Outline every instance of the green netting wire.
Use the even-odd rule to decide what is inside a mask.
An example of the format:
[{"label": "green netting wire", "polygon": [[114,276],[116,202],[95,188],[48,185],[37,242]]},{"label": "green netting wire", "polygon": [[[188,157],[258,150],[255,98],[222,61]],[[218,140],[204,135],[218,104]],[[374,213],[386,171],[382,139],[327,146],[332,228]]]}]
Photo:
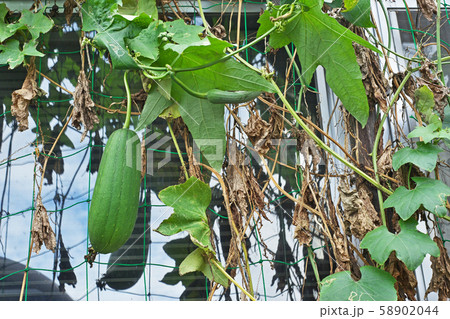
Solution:
[{"label": "green netting wire", "polygon": [[[89,150],[89,166],[87,199],[81,200],[60,210],[48,210],[48,212],[60,212],[68,210],[76,206],[86,203],[89,210],[91,182],[92,149],[95,147],[105,147],[102,145],[95,145],[92,135],[89,133],[89,144],[81,149],[64,156],[55,156],[47,154],[40,154],[42,155],[57,159],[67,158],[75,155],[85,150]],[[27,259],[27,268],[9,274],[0,278],[0,281],[8,277],[18,273],[27,272],[31,270],[51,272],[57,273],[70,271],[85,266],[86,282],[86,288],[85,299],[89,301],[89,294],[96,290],[96,286],[89,291],[88,264],[86,260],[71,268],[63,270],[58,270],[28,267],[29,261],[32,257],[29,252]],[[262,254],[261,243],[258,232],[255,232],[256,241],[258,245],[259,260],[249,264],[252,266],[260,264],[261,268],[264,296],[267,301],[267,295],[264,271],[262,265],[265,262],[284,264],[288,266],[294,266],[309,257],[306,256],[293,263],[275,260],[264,259]],[[434,37],[434,35],[424,31],[413,29],[410,15],[408,9],[406,12],[410,29],[390,28],[392,30],[396,30],[411,33],[416,50],[417,48],[415,33],[422,33]],[[33,195],[31,208],[13,213],[8,213],[4,216],[0,218],[0,220],[30,212],[30,232],[35,209],[34,204],[35,190],[33,187]],[[248,42],[247,23],[247,3],[252,3],[261,4],[261,2],[247,1],[243,1],[244,25],[245,33],[244,44]],[[103,93],[95,92],[94,87],[94,80],[95,72],[92,72],[91,84],[92,82],[91,94],[106,98],[115,99],[123,99],[126,97],[109,95]],[[151,266],[175,269],[179,267],[155,263],[148,262],[131,265],[127,264],[117,264],[124,266]],[[37,123],[39,123],[39,117],[40,105],[43,103],[65,103],[71,101],[72,98],[60,100],[38,100],[37,115]],[[27,157],[34,158],[36,152],[32,152],[12,159],[7,159],[0,163],[0,168],[4,165]],[[79,50],[75,51],[45,52],[47,55],[80,54]],[[145,301],[148,297],[146,273],[144,270],[144,291]],[[153,205],[147,203],[147,196],[144,196],[146,202],[139,207],[162,207],[166,205]],[[449,5],[444,1],[444,8],[448,23],[450,23],[448,9]],[[449,242],[450,240],[445,239],[439,224],[438,225],[439,232],[443,242]],[[219,217],[227,219],[227,216],[221,215],[214,210],[210,208],[208,209]],[[165,153],[169,151],[149,148],[149,150]],[[218,3],[205,8],[205,10],[222,5]],[[98,261],[93,262],[98,265],[108,265],[108,263]],[[209,294],[208,285],[208,281],[205,279],[205,286],[207,294]],[[88,250],[88,234],[86,231],[86,253]],[[6,116],[11,110],[5,110],[0,117]],[[39,59],[39,71],[42,70],[42,58]],[[27,297],[28,279],[25,288],[25,301]],[[35,143],[38,144],[39,134],[37,129]],[[286,196],[283,195],[270,202],[278,201]],[[314,247],[313,250],[323,249],[326,246]],[[246,60],[249,60],[248,49],[245,53]],[[41,77],[39,73],[38,80],[38,85],[41,85]],[[250,48],[258,53],[265,54],[254,48]],[[92,64],[96,53],[92,52]],[[145,256],[145,239],[144,241],[143,256]],[[144,186],[147,190],[146,180],[144,178]],[[450,47],[449,44],[441,40],[442,43]],[[29,245],[31,245],[31,235],[29,238]],[[0,67],[5,67],[8,65],[0,65]],[[178,154],[175,152],[168,152],[172,154]],[[295,78],[295,70],[292,70]],[[146,249],[152,249],[151,246]],[[297,190],[290,193],[298,192]]]}]

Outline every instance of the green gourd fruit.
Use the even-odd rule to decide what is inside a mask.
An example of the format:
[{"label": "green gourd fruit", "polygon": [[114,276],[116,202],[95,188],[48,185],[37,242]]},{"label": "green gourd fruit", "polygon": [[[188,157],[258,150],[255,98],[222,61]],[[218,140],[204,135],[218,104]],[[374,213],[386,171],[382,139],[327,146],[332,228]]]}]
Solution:
[{"label": "green gourd fruit", "polygon": [[106,274],[102,277],[101,281],[105,282],[110,288],[117,290],[125,290],[134,286],[142,276],[145,268],[144,263],[147,261],[148,257],[150,241],[150,228],[149,224],[150,218],[150,214],[147,207],[143,206],[144,207],[139,207],[139,211],[134,229],[131,235],[125,244],[121,246],[118,250],[110,254],[108,262],[108,266]]},{"label": "green gourd fruit", "polygon": [[253,100],[259,96],[263,92],[255,91],[225,91],[217,89],[212,89],[206,93],[206,97],[209,102],[218,104],[227,103],[234,104],[243,103],[248,101]]},{"label": "green gourd fruit", "polygon": [[140,168],[141,154],[140,139],[134,131],[123,128],[113,132],[107,142],[100,164],[92,198],[91,203],[88,220],[88,226],[90,241],[93,248],[96,252],[105,254],[113,252],[120,248],[129,238],[133,230],[136,221],[139,203],[140,180],[141,174]]}]

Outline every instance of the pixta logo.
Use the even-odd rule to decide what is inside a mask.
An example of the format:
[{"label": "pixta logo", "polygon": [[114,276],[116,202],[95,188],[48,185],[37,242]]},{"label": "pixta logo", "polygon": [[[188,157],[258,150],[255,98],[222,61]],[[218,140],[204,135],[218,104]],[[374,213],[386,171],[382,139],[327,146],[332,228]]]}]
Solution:
[{"label": "pixta logo", "polygon": [[[171,146],[169,145],[164,148],[161,147],[172,140],[171,138],[163,133],[155,132],[145,138],[146,162],[146,173],[149,175],[153,175],[157,169],[160,169],[171,161]],[[126,166],[142,170],[141,164],[142,158],[138,155],[142,147],[139,136],[135,136],[127,141],[126,146]],[[160,156],[154,156],[156,153],[163,154],[163,158]]]}]

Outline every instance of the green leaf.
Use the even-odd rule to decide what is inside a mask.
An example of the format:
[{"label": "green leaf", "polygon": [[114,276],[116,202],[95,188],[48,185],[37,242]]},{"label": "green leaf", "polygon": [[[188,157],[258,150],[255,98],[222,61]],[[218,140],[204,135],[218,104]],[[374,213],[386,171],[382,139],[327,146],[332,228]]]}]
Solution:
[{"label": "green leaf", "polygon": [[210,230],[206,214],[206,210],[211,202],[211,190],[208,185],[194,177],[191,177],[183,184],[167,187],[159,193],[159,197],[164,204],[174,208],[174,213],[160,224],[156,231],[166,236],[170,236],[178,233],[182,231],[188,231],[192,241],[198,246],[202,248],[207,249],[212,252],[214,251],[210,241]]},{"label": "green leaf", "polygon": [[360,244],[360,248],[368,249],[372,258],[380,264],[384,264],[392,251],[395,251],[398,259],[402,260],[409,270],[415,270],[423,261],[427,253],[437,258],[440,254],[439,249],[435,242],[426,234],[417,231],[416,227],[418,223],[413,217],[405,221],[399,220],[401,231],[399,234],[392,234],[384,225],[377,228],[366,234]]},{"label": "green leaf", "polygon": [[[170,40],[175,43],[169,43],[165,45],[165,49],[170,49],[176,52],[181,53],[188,47],[205,45],[209,45],[210,43],[207,38],[201,39],[200,35],[201,36],[205,28],[201,26],[191,25],[186,25],[182,19],[177,19],[179,20],[165,22],[164,25],[165,29],[172,35]],[[223,43],[227,46],[228,46],[228,43]]]},{"label": "green leaf", "polygon": [[419,126],[409,133],[407,137],[410,138],[417,138],[422,137],[424,143],[428,143],[434,139],[439,137],[439,132],[435,132],[440,128],[440,123],[433,123],[426,126]]},{"label": "green leaf", "polygon": [[129,15],[138,16],[142,13],[145,13],[153,18],[154,20],[158,20],[158,13],[155,0],[122,0],[123,5],[118,8],[118,13],[122,15]]},{"label": "green leaf", "polygon": [[209,262],[208,257],[203,249],[198,248],[188,255],[181,264],[179,270],[180,275],[182,276],[188,273],[196,271],[200,271],[209,279],[220,284],[225,287],[229,287],[229,283],[227,278],[214,264]]},{"label": "green leaf", "polygon": [[[369,113],[369,107],[360,69],[358,65],[352,43],[355,42],[367,47],[381,54],[379,50],[369,43],[341,25],[334,19],[325,14],[321,10],[322,1],[307,0],[299,2],[310,8],[295,16],[293,20],[286,25],[283,32],[275,32],[271,34],[269,42],[270,46],[278,48],[287,44],[292,41],[297,48],[305,83],[309,84],[316,69],[321,64],[326,70],[326,80],[331,88],[341,100],[345,108],[364,126],[367,121]],[[271,27],[270,14],[264,13],[258,21],[262,25],[257,35],[260,35]]]},{"label": "green leaf", "polygon": [[96,31],[101,32],[106,30],[112,23],[114,14],[116,14],[118,10],[118,5],[121,4],[121,1],[111,0],[88,0],[82,5],[83,25],[82,30],[86,32],[91,31]]},{"label": "green leaf", "polygon": [[161,39],[158,37],[161,32],[165,31],[164,25],[160,24],[157,24],[157,22],[152,22],[148,27],[140,32],[138,36],[126,42],[128,46],[129,46],[130,50],[134,51],[137,56],[141,56],[147,58],[146,64],[150,65],[154,61],[158,59],[159,55],[159,47],[161,43]]},{"label": "green leaf", "polygon": [[18,40],[13,39],[9,39],[2,45],[0,45],[0,64],[9,64],[11,70],[12,69],[13,69],[22,63],[24,59],[24,55],[22,51],[20,49],[20,44]]},{"label": "green leaf", "polygon": [[14,34],[11,29],[7,27],[8,25],[9,24],[5,23],[5,18],[9,11],[9,9],[7,8],[5,3],[0,3],[0,42],[2,42]]},{"label": "green leaf", "polygon": [[124,42],[135,37],[145,28],[147,28],[151,21],[147,15],[144,13],[130,21],[119,15],[114,16],[114,21],[106,31],[97,34],[94,39],[94,44],[97,46],[108,50],[110,54],[113,66],[116,69],[140,69],[129,54]]},{"label": "green leaf", "polygon": [[435,104],[433,92],[427,87],[429,86],[424,85],[417,89],[414,93],[415,97],[416,107],[418,111],[424,114],[427,114],[433,110]]},{"label": "green leaf", "polygon": [[51,19],[44,15],[45,10],[43,9],[36,13],[33,13],[28,10],[23,10],[20,18],[17,23],[9,24],[8,27],[12,33],[15,33],[17,30],[26,29],[30,32],[33,40],[37,39],[41,33],[47,33],[53,26],[53,22]]},{"label": "green leaf", "polygon": [[142,113],[140,116],[138,124],[136,128],[136,131],[142,130],[149,125],[153,123],[153,122],[166,108],[170,106],[173,102],[169,100],[162,96],[155,86],[152,87],[147,97]]},{"label": "green leaf", "polygon": [[[370,13],[371,13],[370,0],[359,0],[354,8],[348,11],[341,11],[341,13],[346,20],[353,24],[357,26],[364,27],[364,28],[375,27],[371,20]],[[343,0],[335,0],[330,6],[334,8],[338,8],[342,6]]]},{"label": "green leaf", "polygon": [[421,204],[425,209],[439,217],[444,217],[447,213],[446,203],[448,195],[450,197],[450,187],[439,180],[436,180],[424,177],[412,177],[412,179],[416,184],[415,189],[409,190],[402,186],[398,187],[393,194],[388,197],[384,203],[385,207],[394,207],[399,216],[404,220],[408,219],[420,208]]},{"label": "green leaf", "polygon": [[410,147],[406,147],[397,151],[393,156],[392,163],[394,170],[398,170],[401,166],[407,163],[411,163],[425,170],[429,171],[433,171],[436,165],[438,154],[443,151],[440,147],[429,143],[417,142],[417,149],[411,149]]},{"label": "green leaf", "polygon": [[37,52],[36,46],[39,44],[34,41],[31,41],[24,44],[22,52],[24,55],[31,56],[35,56],[42,57],[46,55],[42,53],[38,51]]},{"label": "green leaf", "polygon": [[343,10],[343,12],[347,12],[353,9],[354,8],[355,8],[359,1],[357,0],[343,0],[345,6],[345,10]]},{"label": "green leaf", "polygon": [[372,266],[364,266],[360,268],[361,274],[361,278],[358,282],[352,279],[350,271],[342,271],[328,276],[321,281],[320,298],[321,301],[397,301],[397,294],[394,285],[396,281],[389,273]]}]

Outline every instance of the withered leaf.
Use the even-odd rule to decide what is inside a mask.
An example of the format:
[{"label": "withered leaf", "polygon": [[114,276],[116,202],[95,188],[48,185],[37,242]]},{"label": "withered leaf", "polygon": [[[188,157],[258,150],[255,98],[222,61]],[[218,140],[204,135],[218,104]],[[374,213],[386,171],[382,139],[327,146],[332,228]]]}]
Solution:
[{"label": "withered leaf", "polygon": [[338,266],[335,272],[343,271],[347,271],[350,270],[350,259],[346,245],[344,236],[339,232],[335,232],[332,236],[333,238],[333,242],[335,250],[335,254],[336,262]]},{"label": "withered leaf", "polygon": [[397,290],[398,300],[403,301],[407,299],[414,301],[416,300],[415,295],[416,294],[417,282],[414,272],[408,269],[405,264],[396,257],[394,253],[391,253],[388,260],[388,264],[385,270],[387,271],[396,279],[395,288]]},{"label": "withered leaf", "polygon": [[422,13],[427,20],[431,22],[433,21],[433,14],[436,14],[437,12],[437,8],[436,1],[432,0],[417,0],[417,3]]},{"label": "withered leaf", "polygon": [[16,90],[12,93],[12,97],[11,114],[16,117],[19,124],[18,131],[23,131],[28,129],[28,117],[29,115],[28,108],[32,99],[37,95],[38,91],[37,84],[35,80],[36,76],[36,70],[33,57],[28,69],[26,77],[24,81],[21,89]]},{"label": "withered leaf", "polygon": [[440,301],[444,301],[450,299],[450,259],[447,251],[443,244],[442,240],[438,237],[436,237],[432,240],[434,240],[438,246],[440,251],[440,257],[430,257],[432,263],[431,267],[433,271],[432,277],[429,286],[426,291],[425,298],[427,297],[430,292],[438,292],[438,297]]},{"label": "withered leaf", "polygon": [[312,239],[312,236],[310,230],[310,222],[307,210],[302,207],[301,203],[296,203],[294,211],[294,214],[292,223],[295,227],[294,233],[294,237],[298,240],[300,245],[309,245]]},{"label": "withered leaf", "polygon": [[271,136],[271,125],[264,120],[258,115],[252,113],[244,130],[254,146],[255,149],[258,153],[265,154],[269,151],[272,145]]},{"label": "withered leaf", "polygon": [[84,70],[81,70],[78,79],[78,83],[75,89],[74,96],[74,105],[72,125],[79,130],[81,129],[81,122],[84,127],[84,131],[81,137],[81,142],[83,141],[89,130],[93,128],[94,124],[99,123],[99,120],[95,111],[94,107],[95,105],[90,95],[89,85],[89,81],[86,76]]},{"label": "withered leaf", "polygon": [[[141,89],[141,90],[135,93],[131,94],[132,105],[133,103],[141,113],[142,109],[143,110],[148,94],[144,89]],[[125,98],[121,103],[124,108],[125,108],[127,104],[127,100]]]},{"label": "withered leaf", "polygon": [[356,189],[351,189],[341,180],[338,190],[344,211],[344,220],[350,223],[350,230],[355,237],[362,240],[366,233],[374,229],[382,223],[372,203],[371,197],[366,187],[362,185]]},{"label": "withered leaf", "polygon": [[41,250],[42,244],[45,244],[45,247],[53,252],[55,251],[56,241],[55,234],[50,225],[48,215],[46,210],[42,202],[40,195],[38,195],[36,199],[36,209],[33,220],[31,232],[33,252],[37,253]]},{"label": "withered leaf", "polygon": [[371,106],[378,104],[385,113],[387,110],[387,96],[386,92],[388,87],[388,82],[380,68],[379,60],[372,50],[360,45],[361,44],[354,43],[355,53],[356,53],[357,61],[361,69],[362,79],[368,98],[368,100]]},{"label": "withered leaf", "polygon": [[313,139],[303,130],[298,132],[297,143],[297,148],[303,156],[306,163],[306,167],[309,167],[312,163],[313,167],[313,171],[318,171],[318,165],[321,160],[321,154],[320,150],[317,146]]},{"label": "withered leaf", "polygon": [[73,14],[73,10],[77,7],[77,4],[75,0],[66,0],[64,3],[64,12],[67,24],[70,25],[70,21]]}]

